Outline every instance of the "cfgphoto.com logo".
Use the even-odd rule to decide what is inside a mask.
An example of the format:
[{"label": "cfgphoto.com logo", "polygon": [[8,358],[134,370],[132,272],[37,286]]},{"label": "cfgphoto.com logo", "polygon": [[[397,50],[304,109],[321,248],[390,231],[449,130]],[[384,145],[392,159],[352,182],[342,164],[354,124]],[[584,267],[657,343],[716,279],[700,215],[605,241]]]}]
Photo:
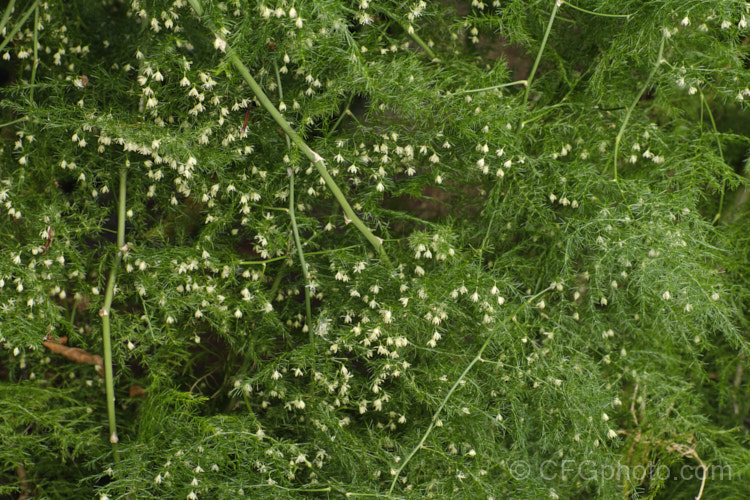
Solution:
[{"label": "cfgphoto.com logo", "polygon": [[598,464],[594,461],[586,460],[581,462],[570,460],[547,460],[538,465],[533,465],[528,462],[520,460],[511,463],[509,470],[512,477],[517,480],[522,480],[532,477],[540,477],[546,480],[560,480],[564,481],[577,478],[585,481],[592,480],[627,480],[635,482],[640,482],[646,479],[675,480],[732,480],[732,468],[728,465],[683,465],[678,468],[672,468],[662,464],[656,464],[649,466],[639,465],[631,466],[620,464]]}]

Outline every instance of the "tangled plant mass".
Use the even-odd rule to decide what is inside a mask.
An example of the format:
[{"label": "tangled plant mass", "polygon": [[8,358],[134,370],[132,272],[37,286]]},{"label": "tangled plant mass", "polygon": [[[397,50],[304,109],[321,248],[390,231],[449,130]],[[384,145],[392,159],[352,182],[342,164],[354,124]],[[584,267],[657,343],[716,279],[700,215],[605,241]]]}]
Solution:
[{"label": "tangled plant mass", "polygon": [[10,0],[0,18],[3,84],[0,108],[0,494],[13,498],[603,498],[745,498],[750,480],[747,316],[750,236],[747,208],[750,3],[737,1],[619,0],[394,1],[84,0]]}]

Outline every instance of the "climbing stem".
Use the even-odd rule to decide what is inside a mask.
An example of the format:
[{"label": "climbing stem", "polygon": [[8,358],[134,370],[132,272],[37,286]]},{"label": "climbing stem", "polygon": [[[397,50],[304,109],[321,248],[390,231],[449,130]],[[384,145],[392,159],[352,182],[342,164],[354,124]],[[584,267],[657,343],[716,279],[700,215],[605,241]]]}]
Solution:
[{"label": "climbing stem", "polygon": [[[314,340],[314,335],[312,327],[311,298],[310,300],[311,286],[311,275],[309,273],[299,235],[295,212],[295,200],[294,167],[288,168],[289,182],[289,212],[295,244],[298,254],[305,282],[304,294],[305,298],[306,316],[306,325],[309,333],[310,343],[313,344]],[[279,92],[279,99],[283,101],[283,89],[278,67],[274,60],[275,71]],[[289,136],[285,136],[288,151],[291,147]]]},{"label": "climbing stem", "polygon": [[[380,239],[374,235],[355,213],[342,192],[326,168],[324,159],[309,147],[302,137],[296,132],[268,98],[239,57],[226,46],[230,53],[228,60],[237,70],[250,87],[256,98],[267,112],[271,115],[274,120],[305,155],[314,165],[323,179],[327,186],[343,209],[348,219],[365,237],[376,250],[380,258],[386,265],[391,265]],[[198,17],[203,15],[203,9],[199,0],[188,0]],[[208,26],[213,30],[213,26]]]},{"label": "climbing stem", "polygon": [[306,283],[304,292],[305,296],[306,317],[308,330],[309,330],[310,342],[312,344],[314,340],[314,335],[312,327],[311,300],[310,301],[311,283],[311,276],[309,273],[302,247],[300,240],[294,209],[294,172],[292,168],[288,169],[290,181],[290,190],[289,194],[290,204],[290,215],[295,243],[297,249],[304,278]]},{"label": "climbing stem", "polygon": [[111,333],[111,307],[117,276],[117,272],[125,250],[126,186],[128,161],[125,167],[120,168],[119,179],[119,196],[118,209],[117,252],[110,273],[105,295],[104,304],[99,313],[102,318],[103,343],[106,399],[109,425],[110,441],[114,446],[119,440],[116,428],[114,384],[113,375]]},{"label": "climbing stem", "polygon": [[[714,117],[710,108],[705,100],[704,94],[701,91],[700,95],[701,99],[701,114],[703,111],[703,106],[705,106],[712,125],[720,157],[724,165],[724,159],[723,150],[716,125]],[[726,187],[726,178],[722,182],[719,207],[713,221],[715,225],[721,218],[723,210]]]},{"label": "climbing stem", "polygon": [[557,12],[562,2],[561,0],[556,0],[546,28],[541,45],[527,81],[523,101],[527,102],[529,93],[533,80],[535,74],[539,64],[550,32]]},{"label": "climbing stem", "polygon": [[655,74],[657,69],[662,62],[663,51],[666,38],[666,34],[663,34],[660,44],[656,62],[642,88],[630,106],[627,110],[619,131],[615,139],[615,143],[613,157],[613,169],[614,181],[617,182],[617,158],[619,149],[619,145],[632,113],[634,109],[648,88]]}]

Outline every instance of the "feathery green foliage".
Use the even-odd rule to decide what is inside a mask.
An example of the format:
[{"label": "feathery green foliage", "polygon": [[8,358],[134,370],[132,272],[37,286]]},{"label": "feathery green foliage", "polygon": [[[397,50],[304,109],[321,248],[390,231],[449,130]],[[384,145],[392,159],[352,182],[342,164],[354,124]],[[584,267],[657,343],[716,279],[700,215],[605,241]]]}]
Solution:
[{"label": "feathery green foliage", "polygon": [[2,70],[6,75],[0,107],[0,343],[0,494],[28,498],[530,498],[745,498],[750,485],[750,401],[748,397],[750,226],[747,214],[750,3],[731,0],[557,0],[451,1],[335,0],[259,2],[201,0],[17,1],[11,1],[0,17]]}]

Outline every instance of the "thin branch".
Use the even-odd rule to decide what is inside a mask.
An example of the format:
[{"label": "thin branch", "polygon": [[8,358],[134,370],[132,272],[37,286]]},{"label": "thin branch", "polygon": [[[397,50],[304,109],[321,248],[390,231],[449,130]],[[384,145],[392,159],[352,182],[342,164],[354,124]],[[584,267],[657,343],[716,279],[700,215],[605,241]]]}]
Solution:
[{"label": "thin branch", "polygon": [[527,102],[529,93],[533,80],[535,74],[541,59],[552,26],[556,15],[562,0],[556,0],[546,28],[541,45],[527,81],[526,88],[524,95],[523,101]]},{"label": "thin branch", "polygon": [[[472,368],[478,361],[483,361],[481,356],[495,336],[497,328],[488,335],[488,336],[476,355],[458,378],[444,398],[436,411],[433,415],[430,424],[418,444],[414,447],[401,464],[395,474],[388,491],[387,495],[389,498],[393,491],[402,471],[414,456],[423,446],[427,438],[431,433],[435,426],[439,416],[450,398]],[[535,295],[525,300],[516,310],[512,315],[513,318],[529,303],[545,293],[552,288],[548,287]]]},{"label": "thin branch", "polygon": [[3,14],[2,20],[1,18],[0,21],[0,33],[4,29],[12,11],[13,11],[15,4],[15,0],[10,0]]},{"label": "thin branch", "polygon": [[2,51],[5,47],[13,38],[18,32],[28,19],[32,12],[34,12],[38,5],[40,0],[35,0],[35,1],[14,26],[10,33],[6,36],[0,44],[0,51]]},{"label": "thin branch", "polygon": [[[239,264],[242,265],[264,265],[273,262],[290,259],[290,255],[283,255],[285,256],[276,257],[260,261],[240,261]],[[326,250],[305,253],[306,256],[319,255],[329,254],[335,252],[351,249],[360,247],[357,245],[349,245],[351,246],[342,247]],[[387,241],[397,241],[399,240],[389,239]]]},{"label": "thin branch", "polygon": [[397,22],[407,33],[427,54],[433,61],[439,61],[439,59],[434,52],[429,46],[416,32],[413,26],[404,22],[394,14],[379,5],[372,6],[385,15]]},{"label": "thin branch", "polygon": [[349,109],[355,93],[352,92],[347,103],[346,107],[332,127],[326,134],[326,138],[330,137],[339,125],[343,119],[348,113],[351,114]]},{"label": "thin branch", "polygon": [[[703,111],[703,106],[705,106],[713,128],[715,138],[719,152],[723,165],[725,162],[721,143],[713,114],[706,100],[702,91],[700,92],[701,104],[701,114]],[[719,207],[717,212],[713,220],[714,225],[718,222],[722,215],[726,188],[726,178],[723,178],[722,184]]]},{"label": "thin branch", "polygon": [[[326,168],[324,159],[309,147],[302,137],[296,132],[271,102],[251,74],[249,70],[236,54],[230,51],[229,61],[237,70],[250,87],[260,103],[289,137],[311,161],[338,202],[342,207],[348,218],[365,237],[376,250],[380,258],[387,266],[391,264],[383,247],[381,239],[375,236],[356,214],[348,202],[346,198]],[[188,0],[193,9],[200,18],[204,15],[200,0]],[[210,29],[216,31],[210,21],[206,21]]]},{"label": "thin branch", "polygon": [[[521,80],[498,85],[479,89],[465,90],[456,93],[462,93],[464,94],[482,92],[502,88],[509,87],[517,85],[522,85],[527,86],[529,80]],[[454,96],[455,94],[449,94]]]},{"label": "thin branch", "polygon": [[412,38],[428,55],[433,61],[439,60],[435,53],[431,49],[419,36],[414,29],[412,25],[408,25],[405,29]]},{"label": "thin branch", "polygon": [[0,123],[0,128],[1,128],[25,121],[29,121],[29,117],[28,116],[24,116],[24,117],[1,124]]},{"label": "thin branch", "polygon": [[560,2],[574,9],[588,14],[597,16],[601,17],[618,18],[623,18],[629,20],[631,16],[630,14],[611,14],[603,13],[592,11],[579,7],[568,2],[564,0]]},{"label": "thin branch", "polygon": [[[301,266],[305,282],[304,292],[305,298],[307,327],[309,334],[310,343],[314,344],[314,334],[312,328],[312,320],[310,290],[311,286],[310,282],[311,278],[305,258],[299,235],[295,212],[295,199],[294,168],[288,168],[289,182],[289,214],[292,226],[293,235]],[[274,65],[279,93],[279,99],[283,102],[283,89],[278,67],[274,60]],[[291,149],[290,139],[288,135],[285,136],[287,147],[287,151]]]},{"label": "thin branch", "polygon": [[658,68],[662,62],[663,51],[666,38],[666,33],[663,33],[655,65],[652,70],[640,91],[627,111],[625,117],[615,140],[615,144],[613,156],[613,163],[614,181],[617,182],[617,157],[619,149],[619,145],[630,118],[635,107],[638,103],[649,86]]},{"label": "thin branch", "polygon": [[30,81],[30,87],[29,98],[33,106],[34,102],[33,98],[34,92],[34,84],[36,76],[37,69],[39,64],[38,49],[39,45],[38,39],[39,21],[39,8],[38,5],[35,9],[34,29],[33,36],[33,56],[32,71]]}]

